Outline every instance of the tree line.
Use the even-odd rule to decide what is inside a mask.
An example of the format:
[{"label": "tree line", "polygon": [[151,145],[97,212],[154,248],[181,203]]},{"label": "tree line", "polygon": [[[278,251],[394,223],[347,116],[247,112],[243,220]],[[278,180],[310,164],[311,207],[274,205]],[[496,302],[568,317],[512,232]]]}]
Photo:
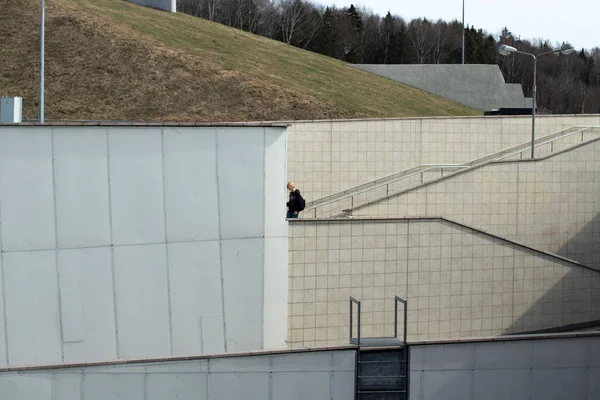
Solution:
[{"label": "tree line", "polygon": [[[353,5],[347,8],[327,7],[317,5],[305,0],[177,0],[177,7],[179,11],[287,43],[287,44],[356,64],[460,64],[462,56],[462,24],[458,21],[430,20],[423,18],[406,21],[401,17],[388,12],[383,18],[367,9],[358,8]],[[538,107],[557,113],[600,113],[600,48],[582,49],[570,55],[549,55],[538,59]],[[507,82],[522,84],[525,95],[529,98],[532,94],[533,66],[531,58],[518,56],[503,57],[497,52],[500,44],[508,44],[520,50],[537,54],[554,48],[548,40],[525,40],[505,29],[497,36],[469,25],[465,30],[465,64],[498,64]]]}]

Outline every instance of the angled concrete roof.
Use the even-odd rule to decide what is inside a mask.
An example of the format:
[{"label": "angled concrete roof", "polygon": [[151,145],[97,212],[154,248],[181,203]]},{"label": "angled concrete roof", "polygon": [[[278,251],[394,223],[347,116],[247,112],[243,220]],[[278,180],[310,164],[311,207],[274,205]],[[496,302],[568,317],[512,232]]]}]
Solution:
[{"label": "angled concrete roof", "polygon": [[401,64],[389,65],[359,64],[354,66],[361,69],[452,100],[470,107],[486,111],[501,108],[518,108],[531,106],[531,101],[525,98],[520,84],[506,84],[498,65],[456,64]]}]

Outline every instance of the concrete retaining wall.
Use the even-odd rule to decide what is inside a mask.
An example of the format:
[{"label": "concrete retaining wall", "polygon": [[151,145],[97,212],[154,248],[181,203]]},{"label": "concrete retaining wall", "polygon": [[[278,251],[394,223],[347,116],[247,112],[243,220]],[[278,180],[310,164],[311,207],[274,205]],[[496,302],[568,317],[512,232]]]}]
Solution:
[{"label": "concrete retaining wall", "polygon": [[410,383],[410,400],[478,400],[482,399],[497,400],[529,400],[596,399],[600,398],[600,336],[585,337],[555,338],[550,337],[546,338],[485,342],[443,343],[411,346]]},{"label": "concrete retaining wall", "polygon": [[176,12],[176,0],[126,0],[140,5],[172,12]]},{"label": "concrete retaining wall", "polygon": [[470,107],[484,111],[501,108],[516,108],[531,107],[531,103],[526,101],[520,84],[506,84],[498,65],[460,65],[437,64],[425,65],[385,65],[363,64],[354,66],[358,68],[452,100]]},{"label": "concrete retaining wall", "polygon": [[204,400],[237,399],[259,400],[276,399],[346,400],[354,397],[355,350],[333,350],[312,352],[213,358],[184,361],[156,362],[150,361],[124,365],[80,366],[72,368],[51,368],[13,372],[0,372],[0,391],[2,399],[19,400],[103,400],[116,399],[139,400]]},{"label": "concrete retaining wall", "polygon": [[445,220],[416,218],[410,219],[299,220],[290,223],[289,343],[295,347],[346,344],[349,336],[349,295],[363,301],[362,336],[393,336],[394,295],[408,298],[408,341],[436,339],[491,336],[556,327],[600,319],[600,272],[586,268]]}]

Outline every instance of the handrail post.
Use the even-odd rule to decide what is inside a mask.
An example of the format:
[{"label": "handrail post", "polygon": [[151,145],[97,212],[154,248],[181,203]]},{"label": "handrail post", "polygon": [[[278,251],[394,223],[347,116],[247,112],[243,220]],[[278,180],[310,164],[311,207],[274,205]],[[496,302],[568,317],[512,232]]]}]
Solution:
[{"label": "handrail post", "polygon": [[398,296],[395,296],[395,307],[394,330],[394,338],[397,338],[397,334],[398,312],[398,304],[399,302],[403,303],[404,309],[404,315],[403,338],[403,343],[406,344],[407,338],[407,300],[402,298]]},{"label": "handrail post", "polygon": [[353,323],[353,304],[352,297],[350,297],[350,318],[349,339],[349,343],[352,343]]},{"label": "handrail post", "polygon": [[406,345],[407,341],[407,301],[405,301],[404,304],[404,338],[403,340]]},{"label": "handrail post", "polygon": [[396,298],[396,300],[394,303],[394,338],[397,338],[397,334],[398,312],[398,301]]},{"label": "handrail post", "polygon": [[357,320],[357,343],[360,348],[361,332],[361,320],[360,316],[361,312],[361,304],[362,303],[358,302],[357,313],[358,311]]},{"label": "handrail post", "polygon": [[352,343],[353,337],[353,303],[357,303],[357,343],[359,347],[360,345],[360,339],[361,331],[360,333],[361,320],[360,316],[361,312],[361,302],[351,296],[350,297],[350,330],[349,328],[350,343]]}]

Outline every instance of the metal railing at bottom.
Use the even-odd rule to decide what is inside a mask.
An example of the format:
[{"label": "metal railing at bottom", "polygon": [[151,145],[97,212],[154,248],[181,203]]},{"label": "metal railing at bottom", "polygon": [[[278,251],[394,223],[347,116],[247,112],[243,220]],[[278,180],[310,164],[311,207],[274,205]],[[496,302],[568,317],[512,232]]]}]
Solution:
[{"label": "metal railing at bottom", "polygon": [[[358,345],[360,348],[361,342],[361,303],[362,302],[351,296],[349,298],[349,309],[350,313],[349,318],[350,319],[349,338],[350,343]],[[399,320],[398,306],[400,303],[404,305],[403,316],[403,335],[402,342],[405,346],[407,342],[407,301],[408,300],[395,295],[394,304],[394,337],[382,337],[376,339],[398,339],[398,318]],[[357,335],[355,339],[353,333],[354,321],[354,307],[355,303],[357,307]]]}]

